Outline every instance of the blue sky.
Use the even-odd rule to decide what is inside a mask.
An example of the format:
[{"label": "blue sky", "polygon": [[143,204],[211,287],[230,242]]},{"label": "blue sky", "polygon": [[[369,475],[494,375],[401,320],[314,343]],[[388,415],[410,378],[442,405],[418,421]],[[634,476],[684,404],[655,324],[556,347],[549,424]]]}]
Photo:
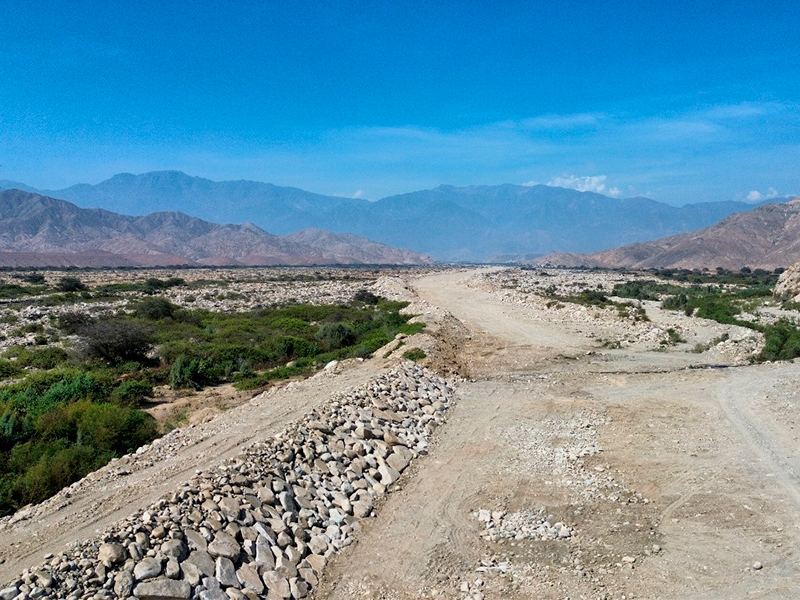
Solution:
[{"label": "blue sky", "polygon": [[595,190],[618,196],[645,195],[671,203],[768,197],[800,193],[800,54],[797,50],[799,11],[796,2],[613,2],[245,2],[83,2],[0,0],[0,177],[52,189],[80,182],[96,183],[116,173],[174,169],[214,179],[253,179],[325,193],[373,198],[447,183],[456,185],[539,182]]}]

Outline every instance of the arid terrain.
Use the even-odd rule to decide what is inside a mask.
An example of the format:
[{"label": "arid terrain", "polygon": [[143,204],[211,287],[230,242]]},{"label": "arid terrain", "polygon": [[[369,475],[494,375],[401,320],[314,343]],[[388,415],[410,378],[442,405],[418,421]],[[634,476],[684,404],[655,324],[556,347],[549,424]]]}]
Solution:
[{"label": "arid terrain", "polygon": [[[221,538],[216,522],[241,544],[231,560],[244,562],[222,592],[210,579],[230,577],[224,560],[191,587],[201,598],[310,597],[319,599],[388,598],[682,599],[795,598],[800,590],[800,456],[797,452],[797,363],[749,361],[765,342],[760,332],[663,309],[656,300],[637,303],[649,320],[632,318],[621,310],[553,301],[549,296],[587,288],[611,291],[614,285],[642,277],[635,274],[484,268],[384,274],[368,287],[377,294],[412,302],[408,309],[429,326],[403,342],[426,351],[422,370],[402,358],[393,343],[370,359],[338,362],[301,382],[278,385],[209,421],[180,428],[134,454],[117,460],[45,502],[0,522],[1,598],[74,598],[157,597],[151,581],[167,582],[171,597],[189,597],[187,552],[206,553],[189,529],[194,521],[207,540]],[[293,534],[273,546],[274,559],[262,561],[242,523],[270,507],[272,531]],[[115,558],[108,549],[133,531],[167,542],[148,551],[161,579],[145,578],[131,541]],[[275,472],[277,462],[288,467],[283,478],[269,475],[272,491],[263,491],[253,464]],[[775,305],[758,308],[762,321],[796,315]],[[343,498],[330,484],[346,487],[344,466],[352,484]],[[249,559],[260,567],[254,583],[247,577]],[[65,587],[70,580],[87,582],[86,592]],[[292,438],[296,452],[279,445]],[[301,447],[310,464],[300,463]]]}]

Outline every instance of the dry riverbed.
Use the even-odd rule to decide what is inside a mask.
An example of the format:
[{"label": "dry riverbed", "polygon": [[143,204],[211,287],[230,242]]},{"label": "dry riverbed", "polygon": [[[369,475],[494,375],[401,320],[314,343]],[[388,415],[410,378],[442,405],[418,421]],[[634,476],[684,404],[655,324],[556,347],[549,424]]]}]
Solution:
[{"label": "dry riverbed", "polygon": [[[181,428],[136,455],[113,464],[0,528],[0,575],[16,586],[13,597],[57,597],[70,570],[69,559],[47,559],[58,567],[41,568],[45,553],[64,553],[67,545],[100,536],[96,542],[82,545],[87,597],[147,596],[149,582],[173,580],[174,593],[222,594],[233,600],[266,597],[365,598],[795,598],[800,587],[797,553],[800,540],[800,457],[797,453],[798,404],[796,363],[750,364],[747,359],[764,343],[758,332],[662,310],[655,301],[642,303],[649,321],[636,322],[611,309],[551,303],[541,289],[611,288],[620,279],[635,275],[481,269],[384,276],[372,284],[375,292],[413,301],[409,309],[430,325],[412,341],[429,355],[423,362],[439,373],[415,371],[394,352],[337,366],[310,379],[270,391],[207,422]],[[188,529],[199,531],[209,548],[222,529],[240,545],[236,556],[207,576],[224,584],[194,580],[194,567],[183,566],[189,551],[200,552]],[[140,549],[159,565],[156,577],[147,579],[129,547],[100,574],[94,571],[100,542],[118,543],[120,523],[159,542]],[[274,435],[284,431],[279,440],[300,440],[308,465],[299,468],[283,447],[271,451]],[[258,535],[247,533],[261,517],[279,539],[264,535],[273,557],[258,559]],[[273,493],[259,492],[265,481],[243,457],[257,455]],[[276,481],[274,460],[293,467]],[[195,488],[210,504],[192,500]],[[120,573],[130,568],[131,588]],[[144,508],[159,506],[144,520]]]}]

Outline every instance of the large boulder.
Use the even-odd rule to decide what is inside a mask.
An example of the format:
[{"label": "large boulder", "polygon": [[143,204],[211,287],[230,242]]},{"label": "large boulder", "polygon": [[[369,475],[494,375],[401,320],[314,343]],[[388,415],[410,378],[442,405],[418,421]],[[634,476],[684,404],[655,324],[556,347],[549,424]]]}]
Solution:
[{"label": "large boulder", "polygon": [[800,262],[792,265],[781,274],[775,288],[774,293],[777,298],[784,300],[800,301]]},{"label": "large boulder", "polygon": [[141,583],[137,585],[134,591],[134,595],[141,600],[187,600],[191,594],[191,587],[188,582],[162,578]]}]

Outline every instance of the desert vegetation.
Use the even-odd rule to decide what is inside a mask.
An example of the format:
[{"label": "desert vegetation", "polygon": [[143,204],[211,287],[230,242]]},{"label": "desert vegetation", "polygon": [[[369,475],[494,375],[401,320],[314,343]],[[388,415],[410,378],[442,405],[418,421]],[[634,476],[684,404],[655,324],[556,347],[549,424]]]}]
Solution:
[{"label": "desert vegetation", "polygon": [[[712,320],[722,324],[735,325],[749,328],[764,334],[765,344],[762,350],[752,358],[757,361],[790,360],[800,356],[800,329],[795,322],[785,317],[771,323],[761,323],[744,315],[755,311],[765,302],[770,302],[774,295],[774,288],[779,272],[753,271],[748,270],[736,273],[721,270],[715,274],[699,273],[690,275],[685,272],[663,271],[656,272],[660,277],[688,282],[688,286],[653,280],[636,281],[615,285],[612,295],[643,300],[658,300],[663,308],[683,311],[686,315]],[[794,309],[790,304],[784,304],[784,308],[790,311]]]},{"label": "desert vegetation", "polygon": [[[125,455],[160,436],[166,430],[145,411],[162,389],[195,390],[228,382],[243,390],[258,390],[276,380],[308,375],[333,360],[368,357],[400,333],[411,334],[423,329],[423,323],[409,323],[410,316],[399,313],[408,304],[386,300],[366,289],[362,277],[348,277],[338,295],[319,296],[327,304],[298,302],[292,291],[283,293],[283,302],[261,305],[254,293],[239,293],[243,286],[232,279],[149,277],[110,282],[97,278],[94,286],[71,274],[54,277],[28,273],[15,275],[20,283],[5,283],[0,295],[14,302],[2,315],[9,334],[0,355],[0,514],[8,514],[27,504],[40,502],[115,457]],[[289,276],[274,272],[273,288],[287,282],[308,285],[331,280],[305,271]],[[217,309],[196,307],[199,302],[187,300],[187,289],[202,297],[213,294]],[[182,306],[166,294],[178,288],[184,292]],[[250,309],[236,310],[244,303],[250,303]],[[92,310],[96,303],[103,303],[100,311]],[[20,307],[35,309],[34,313],[21,311]]]}]

